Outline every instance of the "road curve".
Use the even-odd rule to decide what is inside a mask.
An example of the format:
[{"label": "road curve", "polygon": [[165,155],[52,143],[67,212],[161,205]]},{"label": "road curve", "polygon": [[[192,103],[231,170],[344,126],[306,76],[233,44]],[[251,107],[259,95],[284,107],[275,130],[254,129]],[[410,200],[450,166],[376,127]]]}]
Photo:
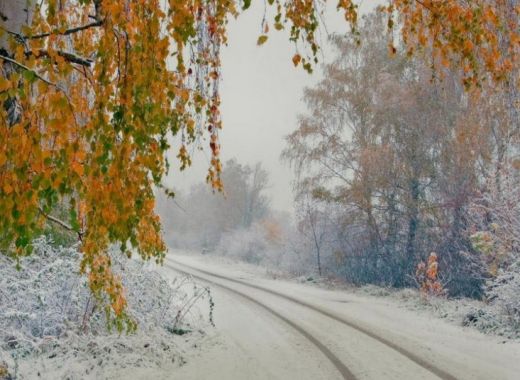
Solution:
[{"label": "road curve", "polygon": [[[344,380],[357,380],[357,379],[347,366],[319,340],[306,330],[293,321],[284,316],[258,300],[242,292],[227,286],[215,282],[208,279],[167,264],[165,266],[182,274],[191,276],[200,280],[222,288],[243,298],[250,302],[255,304],[281,320],[299,333],[311,342],[331,363],[337,370]],[[183,264],[175,262],[179,266]],[[192,270],[198,270],[194,268],[188,268]],[[209,275],[211,274],[205,273],[205,274]]]},{"label": "road curve", "polygon": [[293,320],[295,316],[285,316],[268,305],[264,302],[260,301],[258,295],[252,297],[251,292],[237,289],[236,284],[249,289],[262,292],[300,306],[356,331],[395,352],[407,360],[411,361],[431,374],[428,378],[438,378],[448,380],[456,380],[456,377],[406,349],[366,328],[331,311],[286,294],[271,289],[234,278],[211,272],[185,264],[169,258],[168,262],[175,265],[166,264],[171,269],[188,274],[201,280],[225,289],[263,308],[286,323],[310,341],[320,351],[328,358],[344,379],[358,379],[354,373],[325,343]]}]

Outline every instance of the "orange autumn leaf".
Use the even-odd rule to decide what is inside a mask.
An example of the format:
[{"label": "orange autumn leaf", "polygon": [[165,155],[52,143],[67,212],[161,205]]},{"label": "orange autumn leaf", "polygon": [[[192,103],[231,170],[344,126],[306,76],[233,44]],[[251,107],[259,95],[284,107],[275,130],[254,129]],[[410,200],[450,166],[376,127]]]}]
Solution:
[{"label": "orange autumn leaf", "polygon": [[295,54],[292,59],[294,66],[298,66],[298,64],[299,64],[301,60],[301,56],[299,54]]},{"label": "orange autumn leaf", "polygon": [[76,161],[72,162],[71,166],[73,170],[78,176],[82,176],[84,173],[84,169],[82,164]]}]

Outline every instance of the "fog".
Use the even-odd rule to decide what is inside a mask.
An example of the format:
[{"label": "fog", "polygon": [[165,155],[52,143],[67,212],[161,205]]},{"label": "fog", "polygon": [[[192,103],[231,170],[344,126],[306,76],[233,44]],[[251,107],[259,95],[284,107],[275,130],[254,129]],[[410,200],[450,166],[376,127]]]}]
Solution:
[{"label": "fog", "polygon": [[[229,256],[257,264],[281,268],[296,274],[310,273],[338,276],[351,283],[403,287],[425,287],[438,293],[481,298],[486,293],[485,276],[499,265],[478,255],[492,235],[506,243],[509,232],[499,237],[490,220],[518,229],[516,210],[506,207],[504,201],[516,204],[518,179],[514,161],[518,134],[508,110],[511,93],[493,88],[486,89],[487,96],[468,102],[460,72],[446,70],[444,80],[432,81],[432,68],[424,56],[409,57],[402,49],[390,55],[388,21],[381,13],[373,12],[359,21],[361,44],[345,28],[342,18],[332,10],[325,14],[328,31],[321,30],[323,67],[316,67],[314,76],[294,67],[291,58],[295,50],[284,33],[271,33],[268,42],[260,48],[256,45],[264,8],[257,6],[229,25],[229,46],[223,50],[222,109],[224,128],[220,134],[222,149],[224,195],[213,193],[204,182],[208,161],[205,151],[192,148],[194,167],[183,173],[171,172],[168,184],[178,191],[174,204],[159,196],[158,203],[167,242],[170,247]],[[431,283],[426,265],[438,267],[441,274]],[[480,128],[475,130],[471,120],[480,120]]]},{"label": "fog", "polygon": [[[287,32],[271,31],[267,43],[260,47],[255,44],[261,32],[260,25],[264,10],[262,2],[257,2],[237,20],[230,20],[228,45],[222,49],[222,75],[221,88],[223,129],[220,134],[222,162],[235,157],[240,163],[252,165],[259,161],[270,174],[270,185],[267,192],[274,209],[290,212],[294,211],[291,184],[293,173],[287,165],[283,165],[278,158],[285,145],[284,137],[296,128],[298,114],[306,111],[302,99],[304,88],[318,82],[321,77],[319,66],[311,76],[300,68],[295,68],[291,60],[296,48],[288,39]],[[165,182],[170,186],[187,191],[195,184],[204,179],[209,165],[208,152],[192,147],[193,166],[184,172],[179,172],[176,164]],[[324,16],[328,28],[320,31],[322,46],[321,63],[331,61],[333,52],[326,36],[334,33],[345,34],[348,30],[342,15],[335,11],[335,5],[331,3]],[[366,1],[360,5],[363,12],[373,8],[380,1]],[[171,161],[175,162],[176,151],[172,149]]]}]

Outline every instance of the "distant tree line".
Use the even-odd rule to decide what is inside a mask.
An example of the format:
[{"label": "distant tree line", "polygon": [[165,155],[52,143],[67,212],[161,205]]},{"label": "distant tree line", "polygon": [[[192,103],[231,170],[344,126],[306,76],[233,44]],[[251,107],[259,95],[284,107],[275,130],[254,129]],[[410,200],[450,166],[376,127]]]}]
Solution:
[{"label": "distant tree line", "polygon": [[202,182],[192,187],[188,193],[177,191],[173,199],[169,199],[160,191],[157,197],[157,209],[162,217],[162,223],[167,243],[171,246],[182,248],[214,250],[225,233],[240,229],[246,229],[256,222],[266,217],[270,211],[269,206],[269,201],[264,192],[268,184],[268,174],[259,163],[253,166],[240,164],[236,159],[226,161],[222,174],[222,178],[225,183],[225,188],[222,194],[215,194],[212,188]]}]

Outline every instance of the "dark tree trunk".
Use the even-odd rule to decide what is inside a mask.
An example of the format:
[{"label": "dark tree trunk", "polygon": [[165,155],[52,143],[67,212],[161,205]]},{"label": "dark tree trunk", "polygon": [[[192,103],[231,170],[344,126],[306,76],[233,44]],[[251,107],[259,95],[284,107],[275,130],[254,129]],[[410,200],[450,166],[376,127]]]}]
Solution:
[{"label": "dark tree trunk", "polygon": [[419,182],[417,178],[413,178],[410,182],[410,205],[409,209],[408,230],[408,234],[406,248],[406,259],[408,262],[413,261],[412,259],[415,254],[415,245],[418,226],[418,216],[419,210],[418,206],[419,198]]}]

